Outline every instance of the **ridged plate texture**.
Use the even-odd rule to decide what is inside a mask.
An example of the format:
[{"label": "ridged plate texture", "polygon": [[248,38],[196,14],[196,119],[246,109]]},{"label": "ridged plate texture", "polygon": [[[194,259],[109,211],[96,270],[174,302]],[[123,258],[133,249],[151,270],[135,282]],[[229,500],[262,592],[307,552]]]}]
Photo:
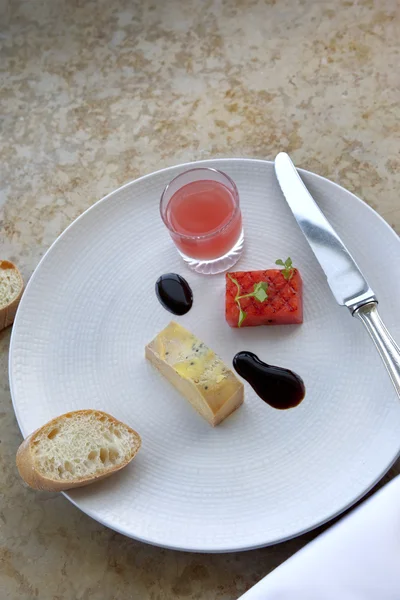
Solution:
[{"label": "ridged plate texture", "polygon": [[[224,275],[204,276],[189,271],[178,255],[159,216],[158,202],[165,184],[190,165],[182,165],[148,175],[113,192],[77,219],[50,248],[29,282],[14,325],[10,354],[10,378],[15,412],[24,436],[58,414],[81,408],[101,408],[135,428],[142,435],[143,447],[130,467],[104,482],[68,493],[68,498],[93,518],[126,535],[158,545],[187,550],[217,552],[252,548],[282,541],[325,522],[359,499],[386,471],[400,452],[400,405],[378,355],[361,324],[335,303],[321,270],[298,227],[280,191],[270,161],[222,159],[193,164],[218,168],[230,175],[238,185],[244,219],[245,251],[235,269],[264,269],[273,266],[276,259],[290,256],[304,278],[304,325],[233,330],[224,322]],[[308,394],[300,406],[289,411],[277,411],[265,405],[246,383],[245,405],[219,427],[212,429],[144,359],[144,346],[172,319],[155,297],[154,284],[159,275],[168,272],[178,272],[188,279],[194,294],[194,308],[179,321],[209,344],[229,365],[238,350],[251,350],[267,362],[296,370],[304,379]],[[400,261],[400,239],[374,211],[346,190],[318,176],[302,171],[301,175],[323,211],[356,258],[380,301],[380,312],[395,337],[400,338],[400,278],[394,274]]]}]

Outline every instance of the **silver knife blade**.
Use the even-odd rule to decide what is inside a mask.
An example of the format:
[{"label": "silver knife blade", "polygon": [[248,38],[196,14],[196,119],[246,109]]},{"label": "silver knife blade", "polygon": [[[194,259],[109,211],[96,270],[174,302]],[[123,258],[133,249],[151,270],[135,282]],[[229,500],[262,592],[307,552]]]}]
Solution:
[{"label": "silver knife blade", "polygon": [[281,152],[275,157],[275,171],[281,190],[295,217],[298,224],[326,275],[329,286],[338,304],[347,306],[353,312],[359,307],[367,302],[376,301],[376,297],[351,254],[319,208],[300,177],[288,154]]}]

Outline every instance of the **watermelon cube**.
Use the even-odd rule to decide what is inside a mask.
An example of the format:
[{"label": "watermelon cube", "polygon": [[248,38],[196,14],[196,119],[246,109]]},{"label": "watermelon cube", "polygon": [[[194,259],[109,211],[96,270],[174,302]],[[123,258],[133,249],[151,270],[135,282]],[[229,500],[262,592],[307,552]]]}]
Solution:
[{"label": "watermelon cube", "polygon": [[[276,269],[232,272],[226,275],[226,302],[225,309],[227,322],[232,328],[266,325],[301,324],[303,320],[302,280],[298,269],[293,269],[289,279],[285,278],[282,270]],[[252,293],[261,287],[266,290],[267,298],[262,292],[255,296],[245,297],[238,300],[238,296],[245,296]]]}]

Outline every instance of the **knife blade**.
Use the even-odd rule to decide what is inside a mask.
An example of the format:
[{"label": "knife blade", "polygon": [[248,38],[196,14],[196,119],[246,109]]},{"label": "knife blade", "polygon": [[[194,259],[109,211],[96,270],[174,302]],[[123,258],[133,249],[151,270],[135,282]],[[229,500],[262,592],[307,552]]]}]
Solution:
[{"label": "knife blade", "polygon": [[384,324],[378,312],[376,297],[354,259],[338,235],[332,227],[316,203],[300,177],[288,154],[281,152],[275,157],[275,172],[282,192],[300,228],[314,253],[324,272],[331,290],[338,304],[345,306],[351,311],[352,315],[360,320],[364,324],[378,351],[392,381],[394,387],[400,398],[400,349]]},{"label": "knife blade", "polygon": [[296,219],[298,224],[325,273],[330,288],[338,304],[347,306],[352,312],[359,306],[367,302],[376,300],[375,294],[368,284],[356,262],[338,235],[328,221],[305,186],[288,154],[280,152],[275,159],[275,170],[278,181],[284,196]]}]

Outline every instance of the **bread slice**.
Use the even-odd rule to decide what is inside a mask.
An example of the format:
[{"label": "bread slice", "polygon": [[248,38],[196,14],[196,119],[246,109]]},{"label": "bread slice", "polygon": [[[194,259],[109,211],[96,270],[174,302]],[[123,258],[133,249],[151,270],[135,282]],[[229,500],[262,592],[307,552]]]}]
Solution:
[{"label": "bread slice", "polygon": [[244,386],[216,354],[193,334],[173,321],[146,346],[145,355],[154,365],[175,387],[210,424],[214,426],[219,424],[242,404],[244,399]]},{"label": "bread slice", "polygon": [[0,260],[0,331],[13,323],[20,299],[22,295],[24,286],[21,274],[14,264],[5,260]]},{"label": "bread slice", "polygon": [[18,449],[16,461],[19,472],[24,481],[34,489],[57,492],[86,485],[102,479],[123,468],[134,458],[141,445],[141,439],[138,433],[126,425],[106,413],[95,410],[81,410],[67,413],[52,420],[26,438]]}]

